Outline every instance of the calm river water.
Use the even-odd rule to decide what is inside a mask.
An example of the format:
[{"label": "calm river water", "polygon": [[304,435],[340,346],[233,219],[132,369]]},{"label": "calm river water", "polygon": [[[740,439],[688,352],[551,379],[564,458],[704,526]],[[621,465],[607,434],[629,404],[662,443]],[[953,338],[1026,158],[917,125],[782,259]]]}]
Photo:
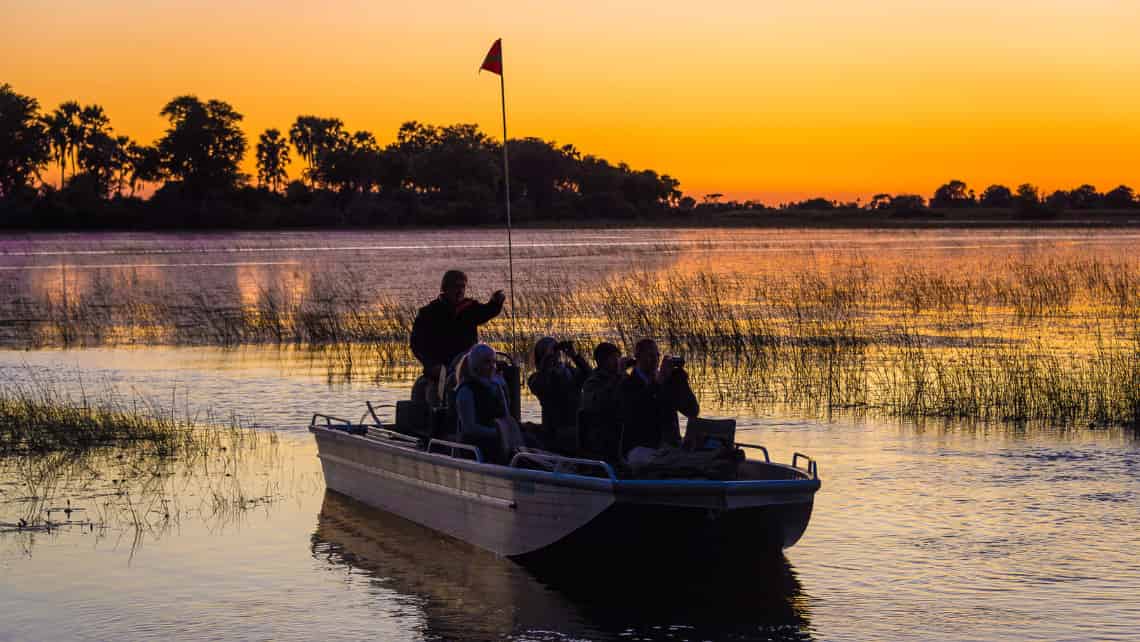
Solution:
[{"label": "calm river water", "polygon": [[[1140,436],[1128,429],[921,422],[839,416],[822,418],[771,407],[705,405],[706,415],[739,417],[743,440],[765,444],[780,462],[801,451],[818,459],[823,483],[808,532],[783,558],[746,560],[730,572],[652,576],[615,573],[594,577],[532,572],[325,491],[314,447],[304,428],[313,411],[358,418],[365,399],[392,401],[409,393],[406,376],[344,376],[326,353],[298,348],[136,345],[59,349],[12,345],[0,354],[0,380],[7,384],[43,381],[97,398],[106,389],[194,413],[237,418],[278,436],[277,444],[263,444],[232,468],[168,472],[153,502],[122,515],[124,462],[112,455],[55,485],[50,503],[75,510],[72,525],[34,533],[10,527],[42,491],[27,482],[35,463],[0,461],[0,533],[0,640],[111,639],[484,639],[1103,640],[1140,640]],[[42,236],[0,238],[0,305],[10,314],[25,300],[80,283],[125,282],[178,295],[196,289],[240,297],[259,274],[311,283],[314,275],[355,265],[367,286],[394,298],[427,299],[445,265],[467,267],[479,295],[502,282],[500,235],[492,232],[409,232],[394,234],[317,234]],[[589,281],[628,267],[667,269],[686,264],[741,269],[780,269],[765,253],[823,262],[837,252],[905,261],[1051,252],[1127,255],[1137,240],[1127,232],[755,232],[750,231],[521,232],[516,277],[538,279],[556,274]],[[524,398],[524,415],[537,417],[535,400]]]}]

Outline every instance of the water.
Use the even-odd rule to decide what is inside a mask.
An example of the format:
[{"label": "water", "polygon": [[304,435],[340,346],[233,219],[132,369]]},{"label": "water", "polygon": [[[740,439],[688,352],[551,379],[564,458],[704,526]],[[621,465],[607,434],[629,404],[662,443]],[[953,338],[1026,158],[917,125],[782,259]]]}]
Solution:
[{"label": "water", "polygon": [[[1111,431],[984,430],[875,423],[754,420],[743,435],[768,445],[781,461],[798,449],[819,458],[824,482],[807,535],[781,560],[744,569],[747,575],[714,579],[676,575],[667,583],[651,577],[544,577],[323,491],[313,446],[304,434],[283,438],[284,462],[264,467],[282,485],[280,498],[228,521],[186,516],[169,532],[148,534],[133,551],[131,527],[112,528],[103,537],[67,529],[26,542],[11,532],[0,535],[4,631],[9,639],[207,638],[348,639],[375,636],[385,639],[617,639],[621,638],[862,640],[867,639],[1136,639],[1140,574],[1137,497],[1140,492],[1140,448],[1133,436]],[[259,483],[257,466],[245,474]]]},{"label": "water", "polygon": [[[505,238],[500,230],[468,231],[302,232],[159,235],[145,233],[0,235],[0,345],[15,346],[197,343],[232,340],[233,325],[264,314],[267,301],[281,309],[307,302],[310,309],[339,305],[341,314],[369,313],[374,302],[388,299],[407,305],[420,304],[437,292],[440,274],[457,266],[469,273],[469,293],[482,297],[508,285]],[[886,273],[899,266],[911,266],[951,275],[989,276],[1012,260],[1071,261],[1133,261],[1138,234],[1119,230],[936,230],[886,232],[692,229],[641,230],[528,230],[515,233],[517,290],[536,296],[548,291],[595,295],[599,282],[634,272],[660,277],[701,272],[732,275],[785,274],[799,270],[860,269]]]},{"label": "water", "polygon": [[[208,475],[176,472],[162,483],[176,520],[153,513],[142,530],[105,509],[124,464],[114,458],[90,465],[99,473],[56,487],[57,503],[70,499],[78,514],[109,516],[98,530],[72,526],[34,534],[0,526],[0,639],[393,639],[504,639],[1129,640],[1140,639],[1140,439],[1132,430],[898,421],[837,415],[827,419],[780,409],[724,406],[706,399],[706,415],[741,415],[741,440],[766,444],[780,462],[798,450],[818,459],[823,483],[808,532],[783,558],[743,560],[737,568],[668,576],[616,573],[595,577],[527,570],[325,491],[311,438],[302,429],[314,410],[358,418],[365,399],[388,401],[407,395],[406,377],[340,376],[339,367],[317,351],[251,346],[234,349],[150,346],[1,352],[0,380],[8,382],[43,376],[91,393],[110,386],[195,412],[236,415],[280,436],[277,446],[262,446],[227,478],[221,468]],[[1089,245],[1119,251],[1113,234],[947,233],[947,253],[1008,252],[991,246],[1015,244],[1020,252],[1069,252]],[[58,254],[4,257],[23,272],[83,247],[120,252],[161,245],[162,237],[21,239],[25,248]],[[294,249],[332,243],[321,236],[226,237],[193,239],[212,253],[220,246],[288,246],[302,273],[317,270]],[[0,523],[11,523],[30,503],[19,473],[0,466]],[[797,252],[818,252],[820,244],[803,233],[750,233],[744,242],[797,246]],[[665,243],[694,232],[594,232],[594,236]],[[912,233],[866,235],[861,241],[897,251],[916,242]],[[236,482],[254,502],[241,510],[217,508]],[[610,256],[547,258],[558,264],[619,262]],[[707,245],[698,256],[672,245],[676,261],[709,261]],[[726,260],[742,262],[751,252],[726,244]],[[378,239],[340,239],[354,247],[380,245]],[[427,282],[437,277],[417,271],[406,280]],[[193,273],[178,272],[172,283],[191,283]],[[523,414],[535,418],[538,407],[527,398]],[[411,234],[401,245],[433,242]],[[532,233],[557,243],[559,233]]]}]

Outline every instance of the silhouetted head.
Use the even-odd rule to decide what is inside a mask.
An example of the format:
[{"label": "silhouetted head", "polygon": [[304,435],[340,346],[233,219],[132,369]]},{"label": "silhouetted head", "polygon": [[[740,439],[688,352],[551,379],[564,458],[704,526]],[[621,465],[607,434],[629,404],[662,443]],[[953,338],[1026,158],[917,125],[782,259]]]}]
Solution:
[{"label": "silhouetted head", "polygon": [[638,368],[644,373],[651,376],[657,372],[660,360],[660,353],[657,345],[654,340],[646,338],[638,341],[635,346],[634,356],[636,360]]},{"label": "silhouetted head", "polygon": [[465,298],[465,290],[467,283],[467,276],[463,271],[457,270],[448,270],[443,276],[440,288],[442,298],[453,305],[458,303]]},{"label": "silhouetted head", "polygon": [[533,350],[533,362],[535,367],[538,368],[541,366],[543,360],[551,350],[557,345],[557,341],[552,337],[547,336],[540,339],[535,343]]},{"label": "silhouetted head", "polygon": [[470,349],[467,355],[467,366],[469,373],[475,376],[483,378],[489,378],[494,374],[496,353],[492,347],[485,343],[478,343]]},{"label": "silhouetted head", "polygon": [[598,369],[612,372],[616,372],[620,370],[620,349],[612,343],[606,342],[602,342],[597,345],[592,353]]}]

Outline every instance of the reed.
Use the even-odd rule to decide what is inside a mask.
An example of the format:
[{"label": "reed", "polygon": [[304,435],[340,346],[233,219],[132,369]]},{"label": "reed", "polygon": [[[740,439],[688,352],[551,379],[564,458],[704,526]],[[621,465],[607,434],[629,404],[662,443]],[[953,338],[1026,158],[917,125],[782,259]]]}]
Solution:
[{"label": "reed", "polygon": [[31,555],[37,533],[68,530],[93,535],[97,540],[109,536],[116,542],[128,541],[132,553],[146,542],[157,540],[189,520],[206,523],[213,531],[241,521],[252,509],[269,506],[293,491],[296,480],[278,470],[281,458],[274,439],[223,431],[196,448],[183,450],[181,456],[162,456],[136,444],[33,453],[27,452],[0,456],[0,477],[20,491],[0,502],[0,550],[9,545],[22,548],[25,555]]},{"label": "reed", "polygon": [[[814,322],[856,316],[879,322],[901,314],[946,316],[961,319],[1010,316],[1022,323],[1068,318],[1091,313],[1125,319],[1140,316],[1140,268],[1135,263],[1090,259],[1070,260],[1035,259],[980,266],[965,271],[871,264],[863,260],[830,267],[800,266],[787,272],[743,274],[705,271],[673,273],[636,272],[616,278],[580,281],[572,274],[555,275],[518,289],[516,320],[524,336],[551,332],[585,332],[603,327],[624,336],[655,332],[682,342],[739,341],[749,337],[770,338],[772,317]],[[81,293],[48,294],[44,298],[6,306],[8,343],[20,345],[99,345],[126,342],[223,345],[251,343],[321,344],[399,339],[407,336],[417,304],[372,294],[362,276],[347,268],[343,273],[317,275],[302,293],[274,282],[258,283],[251,301],[220,292],[193,291],[179,299],[166,292],[132,285],[129,281],[98,280]],[[492,329],[492,334],[505,336],[505,324]]]},{"label": "reed", "polygon": [[161,537],[185,519],[204,519],[219,526],[235,521],[250,509],[277,501],[282,495],[279,482],[267,482],[263,472],[278,464],[277,435],[245,428],[232,421],[226,424],[207,417],[179,416],[172,402],[167,408],[153,400],[135,398],[128,402],[111,389],[98,396],[69,397],[53,380],[35,380],[25,385],[0,388],[0,478],[21,490],[0,504],[0,535],[12,534],[29,555],[37,533],[66,529],[94,533],[98,538],[108,534],[128,535],[132,552],[145,541]]},{"label": "reed", "polygon": [[[639,337],[657,337],[667,351],[685,355],[705,396],[721,404],[784,404],[816,412],[872,412],[904,417],[954,417],[994,420],[1136,425],[1137,332],[1140,322],[1140,261],[1046,255],[957,265],[924,265],[872,259],[799,261],[790,267],[742,272],[703,270],[632,271],[619,276],[583,277],[576,272],[553,273],[521,283],[516,295],[516,334],[503,316],[484,327],[482,338],[523,357],[537,338],[548,334],[577,340],[583,348],[605,339],[630,348]],[[105,279],[78,295],[26,302],[6,313],[23,321],[4,327],[10,342],[26,345],[80,345],[134,342],[233,346],[252,343],[298,346],[326,360],[337,379],[411,377],[417,372],[406,344],[418,303],[376,294],[361,274],[348,270],[317,275],[301,290],[279,282],[259,283],[250,299],[198,291],[181,300],[126,282]],[[72,423],[107,423],[96,414]]]},{"label": "reed", "polygon": [[84,390],[76,396],[67,393],[54,381],[39,377],[29,369],[24,383],[11,383],[0,386],[0,455],[83,451],[107,446],[123,447],[157,457],[191,456],[217,447],[260,439],[259,434],[244,428],[234,420],[223,423],[210,416],[198,417],[178,413],[173,403],[168,408],[155,400],[137,397],[126,399],[110,386],[99,396],[91,396]]}]

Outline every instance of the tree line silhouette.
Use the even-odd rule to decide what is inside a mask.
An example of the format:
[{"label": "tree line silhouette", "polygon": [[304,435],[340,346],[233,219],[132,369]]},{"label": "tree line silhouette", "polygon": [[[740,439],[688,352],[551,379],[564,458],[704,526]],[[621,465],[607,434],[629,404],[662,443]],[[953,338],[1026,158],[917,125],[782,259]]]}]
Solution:
[{"label": "tree line silhouette", "polygon": [[[297,117],[287,132],[271,128],[258,135],[254,148],[257,175],[248,177],[240,168],[250,145],[241,127],[242,115],[226,102],[187,95],[174,98],[159,111],[169,125],[154,144],[142,144],[115,132],[103,107],[68,101],[45,113],[34,98],[18,94],[7,83],[0,90],[0,224],[28,227],[145,225],[156,226],[273,226],[413,224],[417,225],[494,223],[503,217],[501,145],[472,124],[438,126],[411,121],[401,125],[392,144],[381,145],[370,131],[348,131],[340,119],[305,115]],[[512,208],[519,219],[645,218],[673,214],[681,198],[677,179],[648,170],[638,170],[538,138],[510,139]],[[48,166],[58,169],[59,184],[41,179]],[[288,178],[294,155],[300,167],[297,181]],[[139,198],[145,184],[153,191],[149,199]]]},{"label": "tree line silhouette", "polygon": [[[502,147],[473,124],[439,126],[410,121],[400,126],[393,142],[384,146],[368,131],[349,131],[339,118],[299,115],[286,132],[273,128],[260,133],[255,144],[256,176],[248,176],[240,169],[250,146],[241,125],[243,116],[227,102],[186,95],[173,98],[159,112],[169,125],[153,144],[143,144],[115,132],[103,107],[66,100],[52,111],[42,111],[38,101],[4,84],[0,86],[0,225],[27,228],[88,227],[255,227],[484,224],[502,219]],[[517,220],[573,222],[590,220],[709,221],[704,215],[730,210],[772,210],[756,202],[721,201],[722,194],[708,194],[699,202],[681,193],[676,178],[581,153],[574,147],[536,138],[510,139],[512,208]],[[978,195],[957,179],[938,188],[929,200],[914,194],[878,194],[866,203],[815,198],[779,205],[784,211],[856,211],[893,216],[920,216],[934,210],[974,208],[1007,209],[1024,218],[1048,217],[1064,210],[1120,210],[1140,207],[1132,188],[1123,185],[1103,194],[1090,185],[1042,196],[1034,185],[1024,184],[1015,189],[993,184]],[[58,170],[58,184],[44,182],[43,173],[50,167]],[[300,170],[289,180],[294,154]]]},{"label": "tree line silhouette", "polygon": [[[979,195],[961,180],[951,180],[937,189],[929,200],[917,194],[876,194],[868,201],[838,201],[820,197],[783,203],[772,209],[794,211],[829,212],[856,212],[880,213],[890,216],[916,216],[929,215],[950,210],[1008,210],[1015,216],[1025,218],[1051,218],[1065,211],[1125,211],[1140,208],[1140,201],[1132,188],[1126,185],[1121,185],[1107,192],[1099,192],[1094,185],[1085,184],[1071,190],[1057,190],[1044,196],[1036,185],[1025,183],[1014,189],[998,184],[990,185]],[[750,201],[721,201],[723,194],[705,194],[703,202],[695,207],[702,209],[725,211],[767,209],[763,204]]]}]

